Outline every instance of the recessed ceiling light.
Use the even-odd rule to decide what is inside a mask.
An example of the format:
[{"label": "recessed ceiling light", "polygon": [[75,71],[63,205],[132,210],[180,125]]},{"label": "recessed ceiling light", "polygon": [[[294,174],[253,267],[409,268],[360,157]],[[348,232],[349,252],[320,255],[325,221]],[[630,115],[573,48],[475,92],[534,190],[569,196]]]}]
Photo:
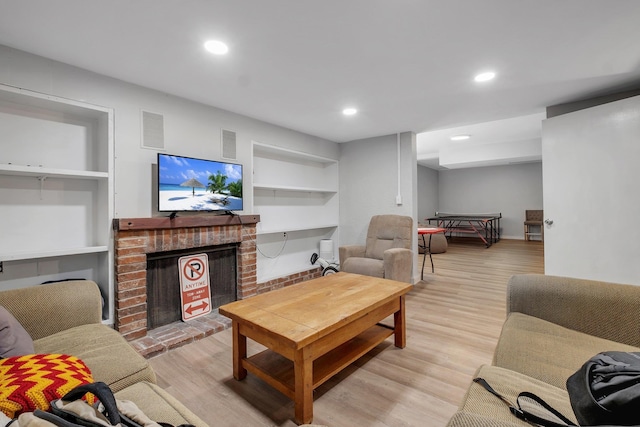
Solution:
[{"label": "recessed ceiling light", "polygon": [[470,137],[470,135],[456,135],[449,138],[453,141],[459,141],[468,140]]},{"label": "recessed ceiling light", "polygon": [[496,74],[495,72],[490,71],[488,72],[484,72],[479,74],[474,77],[475,82],[484,82],[489,81],[495,78]]},{"label": "recessed ceiling light", "polygon": [[228,46],[224,43],[220,41],[216,40],[208,40],[204,45],[205,49],[211,53],[218,55],[223,55],[227,53],[228,51]]},{"label": "recessed ceiling light", "polygon": [[342,113],[345,115],[354,115],[357,113],[357,109],[355,108],[350,107],[348,108],[343,109]]}]

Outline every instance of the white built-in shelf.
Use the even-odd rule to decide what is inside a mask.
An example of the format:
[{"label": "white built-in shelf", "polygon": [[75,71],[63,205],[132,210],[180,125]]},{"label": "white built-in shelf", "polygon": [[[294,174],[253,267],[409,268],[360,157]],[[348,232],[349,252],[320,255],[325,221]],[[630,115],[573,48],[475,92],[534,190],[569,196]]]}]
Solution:
[{"label": "white built-in shelf", "polygon": [[0,262],[4,263],[0,281],[0,289],[11,289],[69,277],[83,277],[96,281],[105,299],[103,319],[106,323],[114,323],[114,276],[111,228],[113,214],[114,180],[113,109],[80,101],[0,84],[0,133],[3,145],[0,151],[0,198],[3,202],[0,217]]},{"label": "white built-in shelf", "polygon": [[8,164],[0,164],[0,175],[7,175],[31,177],[47,177],[58,178],[81,179],[100,180],[109,178],[109,174],[106,172],[101,172],[77,170],[50,168],[35,166],[27,166]]},{"label": "white built-in shelf", "polygon": [[288,232],[294,232],[310,230],[316,230],[334,228],[338,227],[337,222],[332,224],[327,224],[307,225],[296,227],[285,227],[270,229],[258,229],[256,234],[261,235],[274,234]]},{"label": "white built-in shelf", "polygon": [[22,252],[20,251],[8,253],[0,253],[0,262],[5,261],[14,261],[45,258],[78,255],[96,253],[104,253],[109,251],[108,246],[87,246],[89,247],[70,248],[64,249],[37,251],[26,251]]},{"label": "white built-in shelf", "polygon": [[311,161],[319,163],[324,163],[328,164],[337,163],[337,160],[316,155],[274,146],[253,141],[253,150],[254,156],[267,157],[273,157],[287,161],[296,162],[307,161]]},{"label": "white built-in shelf", "polygon": [[319,251],[319,242],[323,239],[334,239],[338,238],[339,208],[339,160],[253,141],[253,168],[253,212],[260,215],[260,221],[256,227],[258,252],[257,265],[258,282],[293,274],[314,268],[309,261],[312,254]]},{"label": "white built-in shelf", "polygon": [[17,87],[2,84],[0,87],[1,93],[0,100],[0,104],[10,106],[14,109],[48,115],[52,112],[58,115],[84,117],[94,119],[98,119],[111,110],[110,108],[94,105],[89,105],[81,101],[70,99],[32,91]]},{"label": "white built-in shelf", "polygon": [[338,189],[327,188],[323,188],[305,187],[297,186],[275,185],[254,183],[253,187],[256,189],[280,191],[305,192],[314,193],[337,193]]}]

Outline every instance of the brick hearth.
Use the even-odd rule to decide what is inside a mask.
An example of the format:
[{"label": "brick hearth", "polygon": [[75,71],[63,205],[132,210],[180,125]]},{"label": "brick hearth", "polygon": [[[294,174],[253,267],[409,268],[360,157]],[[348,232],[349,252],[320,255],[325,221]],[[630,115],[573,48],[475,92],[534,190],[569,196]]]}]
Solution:
[{"label": "brick hearth", "polygon": [[219,314],[217,309],[208,314],[186,322],[176,322],[156,328],[147,332],[146,336],[129,342],[136,350],[140,354],[147,359],[190,343],[204,338],[231,327],[231,320]]}]

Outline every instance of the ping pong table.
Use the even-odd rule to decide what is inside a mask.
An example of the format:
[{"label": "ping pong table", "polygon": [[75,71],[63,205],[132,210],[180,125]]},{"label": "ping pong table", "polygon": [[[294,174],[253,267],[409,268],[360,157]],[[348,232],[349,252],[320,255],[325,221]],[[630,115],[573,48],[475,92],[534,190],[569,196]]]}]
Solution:
[{"label": "ping pong table", "polygon": [[467,234],[472,234],[480,238],[487,248],[496,242],[500,240],[500,220],[502,217],[501,213],[477,214],[463,214],[436,212],[433,217],[426,218],[430,224],[434,223],[438,226],[446,230],[445,234],[450,238],[454,233]]}]

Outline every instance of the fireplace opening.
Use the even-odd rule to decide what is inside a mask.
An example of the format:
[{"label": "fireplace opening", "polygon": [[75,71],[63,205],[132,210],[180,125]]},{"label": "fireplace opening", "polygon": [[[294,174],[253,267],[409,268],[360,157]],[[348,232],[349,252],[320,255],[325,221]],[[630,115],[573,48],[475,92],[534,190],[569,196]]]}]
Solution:
[{"label": "fireplace opening", "polygon": [[213,310],[224,304],[237,300],[237,243],[154,253],[147,254],[147,329],[149,330],[178,321],[182,319],[182,310],[180,296],[179,258],[184,256],[200,254],[206,254],[208,258],[211,293],[211,306]]}]

